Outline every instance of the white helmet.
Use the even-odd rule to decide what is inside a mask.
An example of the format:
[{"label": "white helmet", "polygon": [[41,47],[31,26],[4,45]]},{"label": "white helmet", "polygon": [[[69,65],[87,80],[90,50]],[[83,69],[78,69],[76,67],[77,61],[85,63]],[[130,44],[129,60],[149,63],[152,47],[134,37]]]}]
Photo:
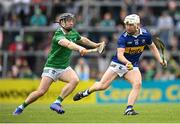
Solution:
[{"label": "white helmet", "polygon": [[124,20],[124,23],[127,24],[139,24],[140,22],[140,17],[139,16],[135,14],[131,14],[131,15],[126,16]]}]

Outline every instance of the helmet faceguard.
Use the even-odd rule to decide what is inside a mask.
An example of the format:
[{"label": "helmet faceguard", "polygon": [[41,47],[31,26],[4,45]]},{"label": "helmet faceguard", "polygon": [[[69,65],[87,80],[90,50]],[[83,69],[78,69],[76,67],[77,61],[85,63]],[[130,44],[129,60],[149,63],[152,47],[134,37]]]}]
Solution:
[{"label": "helmet faceguard", "polygon": [[131,15],[126,16],[124,20],[125,25],[134,25],[132,26],[136,29],[135,30],[131,28],[132,29],[126,29],[126,31],[130,34],[135,34],[138,30],[139,32],[140,26],[140,17],[139,16],[135,14],[131,14]]},{"label": "helmet faceguard", "polygon": [[[60,15],[58,23],[62,26],[61,27],[68,31],[69,31],[73,28],[71,27],[66,27],[66,22],[69,20],[71,20],[75,21],[75,16],[73,14],[69,13],[64,13]],[[63,23],[65,24],[62,24]]]}]

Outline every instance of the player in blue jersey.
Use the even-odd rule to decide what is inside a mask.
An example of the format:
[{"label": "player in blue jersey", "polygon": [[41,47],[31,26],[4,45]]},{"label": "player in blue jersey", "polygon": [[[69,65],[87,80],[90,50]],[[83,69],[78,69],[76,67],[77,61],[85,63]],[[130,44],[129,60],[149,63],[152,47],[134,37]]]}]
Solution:
[{"label": "player in blue jersey", "polygon": [[132,14],[127,16],[124,20],[125,26],[125,32],[121,34],[120,38],[119,36],[117,51],[115,56],[113,56],[112,61],[109,66],[109,67],[102,77],[100,81],[101,82],[96,83],[93,85],[88,89],[80,92],[75,95],[73,99],[76,101],[81,99],[89,95],[93,92],[107,89],[113,80],[118,76],[123,77],[132,85],[132,89],[129,94],[127,105],[127,107],[124,113],[124,115],[137,115],[138,113],[133,109],[133,105],[134,105],[138,97],[142,83],[142,79],[140,71],[138,67],[138,65],[139,59],[143,51],[145,46],[148,45],[151,51],[159,63],[163,66],[167,66],[167,62],[162,60],[160,56],[159,52],[155,45],[152,41],[152,39],[151,35],[147,30],[140,27],[140,20],[139,16],[135,14]]}]

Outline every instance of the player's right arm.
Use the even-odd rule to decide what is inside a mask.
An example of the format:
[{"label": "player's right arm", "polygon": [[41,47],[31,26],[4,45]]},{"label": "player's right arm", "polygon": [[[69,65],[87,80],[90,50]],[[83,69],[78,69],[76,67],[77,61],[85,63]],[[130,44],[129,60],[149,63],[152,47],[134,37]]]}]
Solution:
[{"label": "player's right arm", "polygon": [[125,66],[128,62],[129,63],[131,62],[127,60],[124,55],[125,49],[126,48],[117,48],[117,52],[118,60],[125,64]]},{"label": "player's right arm", "polygon": [[124,55],[125,49],[126,48],[117,48],[117,52],[118,60],[125,64],[128,70],[131,70],[133,67],[132,63],[126,59]]},{"label": "player's right arm", "polygon": [[70,49],[73,50],[77,51],[82,55],[86,54],[86,49],[83,47],[72,42],[65,38],[64,38],[60,40],[59,40],[58,44],[65,47]]},{"label": "player's right arm", "polygon": [[125,51],[125,47],[126,47],[124,38],[122,37],[124,36],[121,36],[118,41],[117,55],[119,61],[125,64],[128,70],[131,70],[133,67],[132,63],[128,60],[126,58],[124,55]]}]

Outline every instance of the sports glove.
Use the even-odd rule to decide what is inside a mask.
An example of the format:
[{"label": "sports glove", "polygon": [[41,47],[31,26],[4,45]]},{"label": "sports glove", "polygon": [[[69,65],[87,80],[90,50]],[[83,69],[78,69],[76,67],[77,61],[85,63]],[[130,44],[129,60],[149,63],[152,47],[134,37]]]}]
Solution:
[{"label": "sports glove", "polygon": [[132,63],[127,63],[126,66],[128,70],[132,70],[133,68],[133,67]]}]

